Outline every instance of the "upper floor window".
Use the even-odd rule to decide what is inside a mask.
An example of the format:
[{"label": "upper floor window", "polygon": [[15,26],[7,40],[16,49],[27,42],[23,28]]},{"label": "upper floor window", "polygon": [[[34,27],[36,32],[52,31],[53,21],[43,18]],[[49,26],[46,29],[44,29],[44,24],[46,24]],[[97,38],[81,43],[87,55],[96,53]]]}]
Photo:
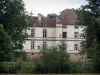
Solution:
[{"label": "upper floor window", "polygon": [[34,41],[31,41],[31,49],[34,49]]},{"label": "upper floor window", "polygon": [[63,28],[67,28],[67,26],[65,25],[63,25]]},{"label": "upper floor window", "polygon": [[74,26],[75,29],[79,29],[79,26]]},{"label": "upper floor window", "polygon": [[34,34],[35,30],[36,29],[31,29],[31,36],[34,37],[34,36],[35,32]]},{"label": "upper floor window", "polygon": [[78,44],[74,44],[74,50],[78,50]]},{"label": "upper floor window", "polygon": [[74,38],[79,38],[79,32],[74,32]]},{"label": "upper floor window", "polygon": [[80,36],[80,38],[84,38],[82,39],[86,38],[86,37],[85,33],[81,33]]},{"label": "upper floor window", "polygon": [[47,30],[45,29],[43,29],[43,37],[47,37]]},{"label": "upper floor window", "polygon": [[43,49],[46,49],[46,41],[43,41]]},{"label": "upper floor window", "polygon": [[67,32],[63,32],[63,36],[61,37],[66,38],[67,38]]}]

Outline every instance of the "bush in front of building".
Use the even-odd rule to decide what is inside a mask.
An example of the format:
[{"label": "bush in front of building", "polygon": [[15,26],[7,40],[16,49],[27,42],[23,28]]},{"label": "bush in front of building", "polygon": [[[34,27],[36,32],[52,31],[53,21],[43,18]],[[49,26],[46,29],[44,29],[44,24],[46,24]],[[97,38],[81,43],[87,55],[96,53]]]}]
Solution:
[{"label": "bush in front of building", "polygon": [[66,44],[63,42],[60,43],[56,46],[55,46],[48,48],[44,48],[46,49],[42,48],[41,50],[41,54],[40,59],[35,65],[35,73],[70,73],[70,62],[69,55],[66,51]]},{"label": "bush in front of building", "polygon": [[0,73],[5,74],[16,74],[20,73],[22,74],[25,73],[23,74],[30,73],[28,74],[35,72],[33,71],[34,69],[34,63],[32,62],[24,62],[21,60],[20,60],[16,62],[4,62],[0,63]]}]

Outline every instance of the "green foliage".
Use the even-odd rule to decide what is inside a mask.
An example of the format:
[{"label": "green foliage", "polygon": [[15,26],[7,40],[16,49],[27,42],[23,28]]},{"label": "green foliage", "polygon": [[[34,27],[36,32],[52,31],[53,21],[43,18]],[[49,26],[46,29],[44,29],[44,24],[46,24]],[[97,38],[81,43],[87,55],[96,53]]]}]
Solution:
[{"label": "green foliage", "polygon": [[99,73],[100,71],[99,72],[100,66],[100,45],[96,39],[95,39],[93,43],[88,50],[89,52],[88,51],[89,56],[92,55],[91,57],[92,61],[92,67],[93,65],[92,69],[93,67],[93,72]]},{"label": "green foliage", "polygon": [[35,71],[36,70],[35,72],[38,73],[69,73],[69,69],[70,65],[69,62],[70,64],[69,57],[69,56],[66,51],[66,47],[64,42],[62,42],[56,46],[51,47],[46,49],[42,49],[41,52],[41,56],[40,61],[36,63]]},{"label": "green foliage", "polygon": [[26,60],[27,54],[25,51],[13,51],[13,56],[12,61],[16,61],[20,59],[24,61]]},{"label": "green foliage", "polygon": [[3,24],[3,26],[8,35],[11,37],[12,42],[12,46],[13,50],[17,50],[18,48],[20,50],[24,47],[22,45],[24,41],[27,36],[26,30],[29,23],[30,23],[29,18],[30,20],[30,17],[26,11],[25,12],[24,3],[22,0],[0,0],[0,24]]},{"label": "green foliage", "polygon": [[[4,62],[0,63],[0,73],[1,73],[5,74],[3,73],[8,74],[32,74],[37,73],[35,74],[42,73],[44,74],[47,73],[45,74],[50,73],[68,73],[66,72],[64,72],[64,69],[66,71],[66,69],[69,70],[67,68],[61,67],[61,71],[59,68],[59,66],[49,67],[53,65],[48,66],[44,66],[40,64],[42,62],[38,63],[37,61],[33,62],[24,62],[21,60],[20,60],[16,62]],[[89,62],[82,62],[78,61],[80,62],[70,62],[70,69],[69,67],[70,71],[69,73],[72,74],[83,74],[87,73],[90,74],[92,69],[92,65],[91,67],[92,64]]]},{"label": "green foliage", "polygon": [[1,73],[5,74],[3,73],[8,74],[20,74],[18,73],[22,74],[26,74],[29,73],[27,74],[35,72],[34,71],[34,63],[32,62],[24,62],[20,60],[21,61],[13,62],[4,62],[0,63],[0,73]]},{"label": "green foliage", "polygon": [[91,63],[89,62],[77,61],[79,62],[71,62],[70,73],[75,74],[83,74],[88,73],[88,74],[92,73],[92,70]]},{"label": "green foliage", "polygon": [[81,7],[80,9],[76,10],[76,12],[78,15],[77,23],[80,25],[86,26],[86,28],[84,30],[87,37],[86,38],[86,46],[87,44],[86,48],[89,48],[91,45],[93,41],[93,39],[97,38],[98,41],[100,39],[99,36],[100,38],[99,34],[100,36],[99,30],[100,32],[100,24],[98,22],[100,15],[100,10],[99,5],[100,7],[100,1],[98,0],[87,0],[89,4]]},{"label": "green foliage", "polygon": [[49,14],[46,16],[52,19],[57,17],[58,15],[54,13],[50,13],[52,14]]},{"label": "green foliage", "polygon": [[[99,73],[98,72],[100,73],[99,68],[100,70],[99,66],[100,68],[100,55],[99,57],[100,53],[100,49],[99,51],[100,47],[99,49],[100,45],[100,0],[87,0],[89,4],[81,7],[80,9],[76,10],[76,12],[78,15],[77,23],[80,25],[85,26],[84,32],[86,36],[86,46],[87,54],[90,59],[92,59],[93,66],[94,68],[93,72]],[[95,41],[93,40],[96,39]]]},{"label": "green foliage", "polygon": [[11,59],[11,54],[12,56],[11,52],[12,52],[11,39],[8,35],[3,28],[2,24],[1,26],[0,24],[0,61],[5,61],[6,59],[6,61]]}]

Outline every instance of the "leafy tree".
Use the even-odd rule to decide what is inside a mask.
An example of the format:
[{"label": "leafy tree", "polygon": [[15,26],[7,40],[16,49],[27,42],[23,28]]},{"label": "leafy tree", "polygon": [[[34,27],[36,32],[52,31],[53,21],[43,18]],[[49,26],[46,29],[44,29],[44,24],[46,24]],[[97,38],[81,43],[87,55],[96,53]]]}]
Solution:
[{"label": "leafy tree", "polygon": [[11,52],[12,52],[11,39],[8,35],[3,28],[2,24],[1,26],[0,24],[0,61],[9,60],[11,59],[11,54],[12,56]]},{"label": "leafy tree", "polygon": [[52,14],[49,14],[46,16],[52,19],[57,17],[58,15],[54,13],[50,13]]},{"label": "leafy tree", "polygon": [[98,42],[100,40],[99,36],[100,34],[99,32],[100,28],[99,24],[100,25],[98,22],[100,15],[100,7],[99,9],[100,5],[100,1],[98,0],[87,0],[89,4],[85,6],[82,6],[80,9],[76,10],[77,15],[78,13],[78,17],[77,21],[79,22],[76,22],[80,25],[86,26],[84,30],[86,35],[86,45],[87,43],[86,48],[89,48],[90,47],[92,43],[94,38],[97,38]]},{"label": "leafy tree", "polygon": [[92,66],[93,69],[93,72],[100,73],[100,69],[99,71],[100,67],[100,43],[97,43],[99,42],[95,39],[92,44],[88,50],[88,53],[91,55],[92,63],[93,68]]},{"label": "leafy tree", "polygon": [[69,73],[69,66],[70,68],[69,61],[70,63],[69,58],[69,56],[66,51],[66,48],[64,47],[66,47],[64,43],[63,42],[61,43],[56,46],[51,47],[46,49],[41,49],[41,57],[39,63],[36,67],[37,70],[39,74],[39,72],[42,73]]},{"label": "leafy tree", "polygon": [[25,61],[27,56],[27,53],[24,51],[13,51],[13,56],[12,60],[14,61],[21,60]]},{"label": "leafy tree", "polygon": [[[100,51],[98,47],[99,47],[100,41],[100,0],[85,0],[88,1],[88,4],[84,6],[83,5],[80,9],[76,10],[77,15],[78,13],[77,23],[80,25],[85,26],[84,31],[84,32],[86,36],[86,48],[88,57],[92,59],[93,61],[91,62],[96,62],[96,61],[98,62],[94,64],[97,65],[100,65],[100,61],[99,63],[100,58],[97,53],[97,52],[100,53]],[[94,71],[97,72],[98,71],[99,73],[98,69],[99,69],[100,69],[100,68],[99,68],[96,66],[95,67],[96,70]],[[97,43],[94,42],[94,40],[95,38]]]},{"label": "leafy tree", "polygon": [[8,35],[11,37],[12,42],[12,46],[13,50],[18,50],[18,49],[20,50],[24,47],[22,45],[24,41],[27,36],[26,30],[27,28],[27,26],[29,23],[30,16],[28,14],[25,10],[23,1],[21,0],[0,0],[0,24],[3,24],[3,26]]}]

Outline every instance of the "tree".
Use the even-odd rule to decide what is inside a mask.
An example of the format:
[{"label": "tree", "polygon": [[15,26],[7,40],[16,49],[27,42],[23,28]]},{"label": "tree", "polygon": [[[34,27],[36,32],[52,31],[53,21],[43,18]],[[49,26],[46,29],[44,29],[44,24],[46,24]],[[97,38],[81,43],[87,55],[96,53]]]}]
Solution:
[{"label": "tree", "polygon": [[66,43],[65,45],[63,42],[61,43],[56,46],[51,47],[46,49],[41,49],[41,55],[39,63],[36,67],[37,71],[41,73],[69,73],[69,66],[70,68],[69,61],[70,63],[69,59],[69,56],[66,51],[66,47],[65,49],[66,45],[65,47]]},{"label": "tree", "polygon": [[100,24],[98,24],[98,20],[100,16],[100,10],[99,5],[100,7],[100,1],[98,0],[87,0],[89,4],[85,6],[82,6],[80,9],[76,10],[76,12],[78,15],[77,23],[80,25],[86,26],[85,30],[84,30],[86,33],[87,38],[86,36],[86,42],[87,46],[85,47],[89,48],[89,45],[90,47],[92,43],[94,38],[97,38],[98,42],[100,40],[99,36],[100,32],[99,34],[100,27],[99,26]]},{"label": "tree", "polygon": [[93,72],[99,73],[100,72],[99,68],[100,70],[100,49],[99,51],[100,47],[100,43],[97,43],[99,42],[95,39],[94,39],[92,44],[88,50],[88,52],[91,56],[92,62],[93,68],[92,66]]},{"label": "tree", "polygon": [[26,11],[25,12],[24,4],[22,0],[0,0],[0,24],[2,24],[4,28],[7,33],[11,38],[12,42],[12,49],[15,50],[20,50],[24,47],[22,45],[24,41],[27,36],[26,30],[29,23],[29,19],[30,17]]},{"label": "tree", "polygon": [[12,57],[11,51],[12,52],[11,39],[8,35],[3,28],[2,24],[1,26],[0,24],[0,61],[5,61],[6,59],[6,61],[11,59]]},{"label": "tree", "polygon": [[17,60],[21,60],[25,61],[27,56],[27,53],[24,51],[13,51],[13,59],[11,60],[15,61]]},{"label": "tree", "polygon": [[58,15],[54,13],[50,13],[52,14],[49,14],[46,16],[52,19],[57,17]]},{"label": "tree", "polygon": [[[100,53],[100,51],[98,47],[98,46],[100,43],[100,22],[99,24],[100,18],[100,0],[86,0],[88,1],[88,5],[82,6],[80,9],[76,10],[77,16],[78,14],[77,23],[80,25],[85,26],[84,32],[86,36],[86,48],[88,57],[92,59],[94,63],[95,62],[97,61],[99,62],[95,63],[95,65],[99,65],[100,65],[100,61],[99,63],[100,57],[96,54],[97,52]],[[96,68],[95,73],[96,71],[97,70],[98,72],[98,68],[99,67],[95,66],[95,70]],[[97,43],[94,43],[94,42],[95,38]],[[98,45],[94,47],[93,44],[96,45]]]}]

